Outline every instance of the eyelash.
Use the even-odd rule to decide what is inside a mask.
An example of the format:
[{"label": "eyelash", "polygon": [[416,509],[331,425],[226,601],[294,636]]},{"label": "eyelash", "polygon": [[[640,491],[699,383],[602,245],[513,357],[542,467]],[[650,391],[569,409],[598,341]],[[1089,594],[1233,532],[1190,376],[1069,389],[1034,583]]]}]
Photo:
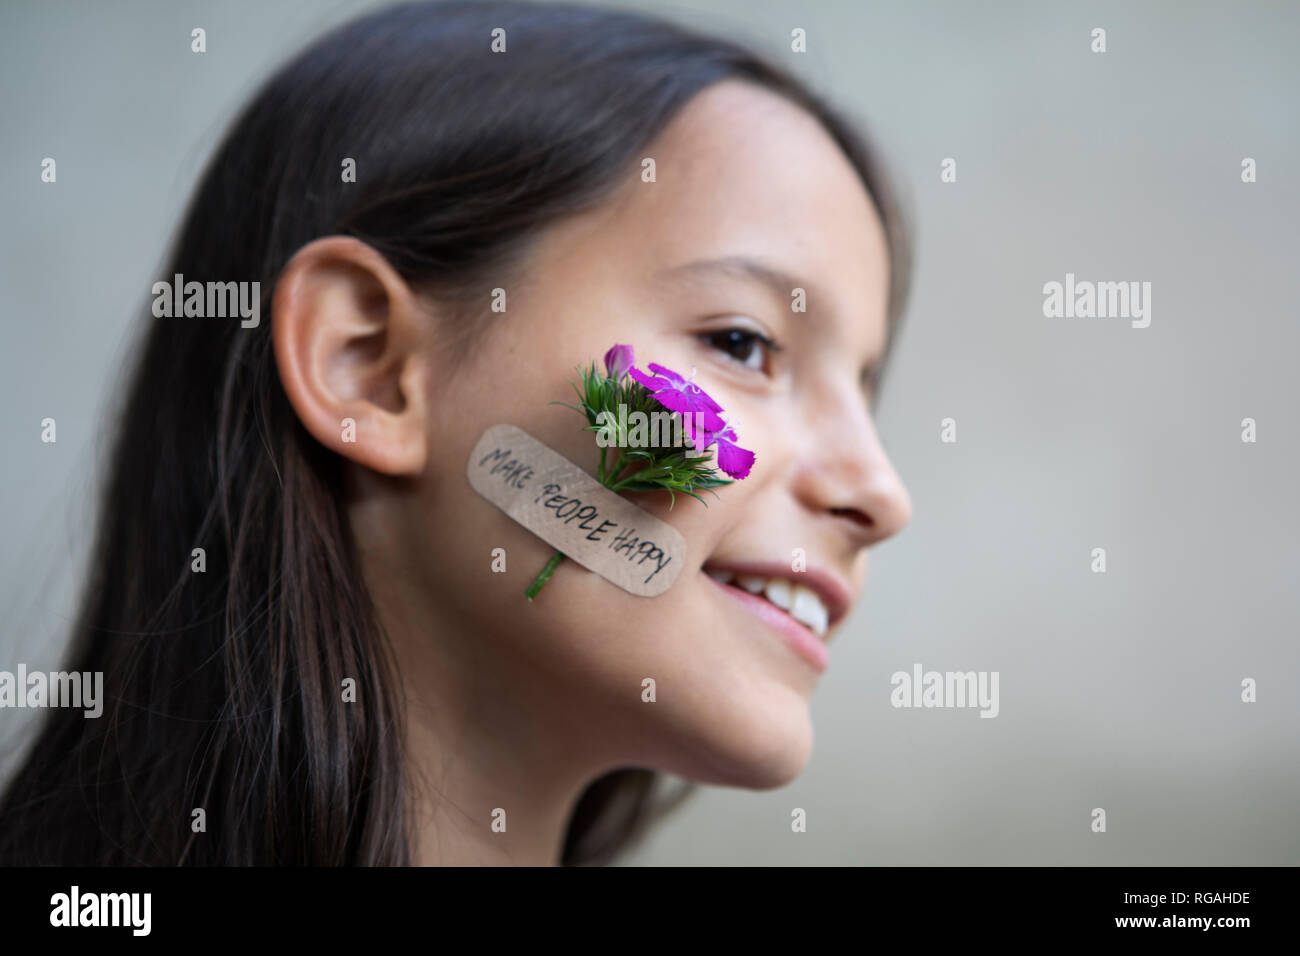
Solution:
[{"label": "eyelash", "polygon": [[[730,358],[743,366],[760,372],[769,371],[771,355],[781,350],[774,340],[751,329],[734,327],[700,334],[700,339],[714,348],[727,354]],[[747,364],[747,359],[737,358],[730,350],[730,346],[747,345],[753,343],[760,344],[767,351],[768,359],[760,369]]]}]

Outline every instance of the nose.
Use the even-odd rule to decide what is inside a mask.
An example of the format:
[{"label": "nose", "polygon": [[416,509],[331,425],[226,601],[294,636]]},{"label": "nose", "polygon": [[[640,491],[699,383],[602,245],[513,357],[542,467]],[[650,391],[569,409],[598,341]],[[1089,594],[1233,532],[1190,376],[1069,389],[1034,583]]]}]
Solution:
[{"label": "nose", "polygon": [[855,548],[870,547],[898,533],[910,522],[912,511],[910,495],[884,449],[875,425],[864,406],[860,405],[853,412],[825,416],[803,445],[804,460],[796,476],[796,494],[807,508],[837,520]]}]

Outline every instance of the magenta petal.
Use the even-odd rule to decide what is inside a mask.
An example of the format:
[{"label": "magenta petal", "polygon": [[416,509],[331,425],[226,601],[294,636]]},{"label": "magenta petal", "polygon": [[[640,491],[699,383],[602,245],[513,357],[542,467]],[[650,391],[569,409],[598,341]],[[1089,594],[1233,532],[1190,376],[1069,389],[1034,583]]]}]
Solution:
[{"label": "magenta petal", "polygon": [[710,432],[719,431],[725,424],[722,418],[712,409],[702,404],[692,396],[670,389],[666,389],[655,393],[655,398],[667,409],[687,415],[692,415],[697,412],[701,414],[705,429]]},{"label": "magenta petal", "polygon": [[685,378],[678,373],[657,363],[650,363],[648,367],[652,372],[679,387],[687,383]]},{"label": "magenta petal", "polygon": [[704,408],[712,412],[719,413],[723,410],[721,406],[699,386],[693,384],[689,384],[682,390],[682,394],[689,396],[690,400],[698,407]]},{"label": "magenta petal", "polygon": [[715,433],[708,429],[707,416],[701,415],[701,427],[697,428],[696,416],[684,413],[682,416],[685,433],[691,440],[693,447],[696,451],[702,451],[708,448],[715,440]]},{"label": "magenta petal", "polygon": [[670,388],[672,383],[665,379],[648,375],[644,372],[632,365],[628,370],[628,374],[635,380],[653,393],[666,388]]},{"label": "magenta petal", "polygon": [[650,370],[669,382],[673,389],[688,397],[693,402],[691,410],[698,408],[721,413],[722,407],[699,386],[687,380],[677,372],[655,363],[649,363]]},{"label": "magenta petal", "polygon": [[[685,387],[679,388],[678,383],[661,376],[651,376],[632,366],[628,374],[652,393],[658,402],[667,409],[689,415],[698,411],[702,414],[704,427],[710,432],[721,430],[725,424],[719,414],[722,408],[697,386],[680,380]],[[660,370],[672,375],[676,374],[652,362],[651,369]]]},{"label": "magenta petal", "polygon": [[756,457],[754,452],[741,448],[732,442],[724,439],[719,436],[717,440],[717,456],[718,464],[722,471],[735,479],[743,479],[749,474]]},{"label": "magenta petal", "polygon": [[723,407],[719,405],[710,394],[691,381],[687,381],[671,369],[651,361],[649,370],[673,383],[672,388],[685,395],[689,395],[698,407],[707,408],[711,411],[722,411]]}]

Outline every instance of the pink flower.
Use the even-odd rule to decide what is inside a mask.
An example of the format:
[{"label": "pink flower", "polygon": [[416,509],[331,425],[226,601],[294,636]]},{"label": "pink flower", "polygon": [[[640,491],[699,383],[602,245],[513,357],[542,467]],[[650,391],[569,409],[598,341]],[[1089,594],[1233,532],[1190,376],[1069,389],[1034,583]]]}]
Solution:
[{"label": "pink flower", "polygon": [[[695,448],[702,452],[713,445],[717,445],[717,465],[724,473],[737,480],[745,478],[750,472],[756,457],[753,452],[739,447],[737,432],[721,417],[722,407],[700,387],[677,373],[656,363],[650,363],[649,368],[653,375],[648,374],[633,366],[629,367],[628,374],[647,389],[664,408],[681,414],[686,432]],[[629,363],[632,350],[628,347]]]},{"label": "pink flower", "polygon": [[726,423],[719,431],[697,433],[691,418],[684,416],[686,430],[694,446],[702,451],[715,444],[717,448],[716,454],[718,467],[732,478],[738,480],[745,478],[750,472],[756,457],[754,452],[739,447],[737,443],[739,439],[734,428]]},{"label": "pink flower", "polygon": [[743,479],[749,474],[756,457],[754,452],[741,448],[736,444],[738,437],[732,427],[728,427],[714,436],[718,447],[717,456],[718,464],[722,471],[737,480]]},{"label": "pink flower", "polygon": [[703,427],[709,433],[719,432],[725,427],[725,423],[719,414],[723,408],[697,385],[673,371],[655,363],[650,363],[649,368],[655,375],[648,375],[634,366],[629,368],[630,376],[645,387],[666,408],[683,414],[689,422],[696,413],[701,413]]},{"label": "pink flower", "polygon": [[607,376],[617,381],[631,368],[634,362],[634,355],[632,347],[628,345],[615,345],[604,354],[604,363],[607,370]]}]

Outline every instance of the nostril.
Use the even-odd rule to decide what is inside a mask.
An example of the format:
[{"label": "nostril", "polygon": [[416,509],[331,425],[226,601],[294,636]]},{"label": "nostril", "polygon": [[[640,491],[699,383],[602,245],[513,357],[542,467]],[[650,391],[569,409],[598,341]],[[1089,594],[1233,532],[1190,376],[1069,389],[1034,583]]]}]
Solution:
[{"label": "nostril", "polygon": [[830,509],[832,514],[843,517],[863,527],[869,528],[874,526],[875,522],[869,515],[858,509],[850,507],[838,507]]}]

